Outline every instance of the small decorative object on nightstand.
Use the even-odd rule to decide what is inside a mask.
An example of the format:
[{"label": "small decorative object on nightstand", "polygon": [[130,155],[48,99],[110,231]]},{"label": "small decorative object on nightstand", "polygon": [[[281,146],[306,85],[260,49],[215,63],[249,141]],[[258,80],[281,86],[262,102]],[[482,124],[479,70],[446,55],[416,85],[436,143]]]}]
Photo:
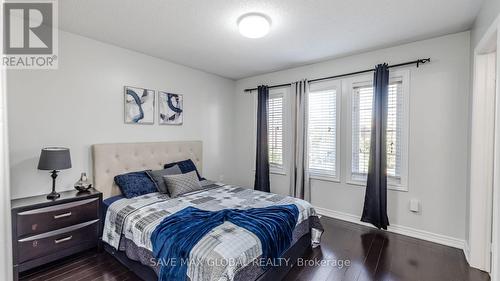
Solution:
[{"label": "small decorative object on nightstand", "polygon": [[52,192],[47,195],[47,199],[53,200],[59,198],[60,194],[55,191],[55,181],[59,170],[67,169],[71,168],[71,163],[70,152],[68,148],[58,147],[48,147],[42,149],[38,165],[38,170],[52,170],[51,175],[53,181],[52,188]]},{"label": "small decorative object on nightstand", "polygon": [[75,189],[81,192],[87,192],[92,186],[92,185],[89,181],[87,176],[85,172],[82,172],[81,175],[80,179],[74,184]]},{"label": "small decorative object on nightstand", "polygon": [[11,200],[13,253],[14,269],[14,280],[18,280],[18,274],[29,269],[63,258],[78,252],[93,248],[98,246],[101,229],[101,211],[102,193],[94,189],[90,189],[85,193],[81,193],[75,190],[61,192],[58,199],[47,201],[44,195]]}]

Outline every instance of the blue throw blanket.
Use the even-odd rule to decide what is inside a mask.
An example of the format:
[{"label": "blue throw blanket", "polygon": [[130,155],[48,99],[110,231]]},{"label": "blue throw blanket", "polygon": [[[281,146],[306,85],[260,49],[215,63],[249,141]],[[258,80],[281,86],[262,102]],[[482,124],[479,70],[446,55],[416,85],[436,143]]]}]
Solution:
[{"label": "blue throw blanket", "polygon": [[237,209],[227,209],[219,211],[206,211],[192,207],[188,207],[164,219],[156,228],[151,236],[154,257],[160,261],[160,266],[159,280],[186,280],[188,260],[191,249],[208,233],[216,227],[228,221],[253,233],[260,239],[262,246],[262,257],[267,262],[280,257],[289,247],[292,241],[292,234],[298,219],[299,209],[293,204],[288,205],[274,206],[263,208],[255,208],[243,210]]}]

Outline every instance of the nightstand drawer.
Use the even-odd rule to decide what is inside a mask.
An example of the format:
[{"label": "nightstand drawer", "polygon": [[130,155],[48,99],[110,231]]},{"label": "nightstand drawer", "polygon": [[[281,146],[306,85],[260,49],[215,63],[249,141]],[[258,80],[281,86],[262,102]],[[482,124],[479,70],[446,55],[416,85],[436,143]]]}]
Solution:
[{"label": "nightstand drawer", "polygon": [[84,243],[94,242],[97,243],[99,226],[99,220],[94,220],[89,222],[88,222],[41,234],[32,236],[18,240],[18,262],[23,262],[40,257],[66,249],[77,246]]},{"label": "nightstand drawer", "polygon": [[25,237],[25,236],[43,233],[54,230],[70,226],[76,224],[93,220],[99,218],[98,209],[99,211],[99,197],[90,199],[78,201],[42,208],[21,212],[17,214],[17,238]]}]

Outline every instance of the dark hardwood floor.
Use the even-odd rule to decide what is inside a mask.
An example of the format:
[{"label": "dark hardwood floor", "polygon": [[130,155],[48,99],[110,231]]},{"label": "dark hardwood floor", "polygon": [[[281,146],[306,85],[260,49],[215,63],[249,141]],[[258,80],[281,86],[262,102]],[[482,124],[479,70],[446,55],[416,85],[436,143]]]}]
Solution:
[{"label": "dark hardwood floor", "polygon": [[[413,281],[484,281],[489,280],[489,274],[469,267],[466,261],[462,250],[404,236],[376,230],[371,228],[334,219],[321,217],[325,230],[322,240],[321,247],[310,250],[305,258],[307,264],[300,267],[296,266],[290,271],[285,280],[351,281],[365,281],[369,280],[386,281],[406,280]],[[90,251],[72,257],[23,274],[21,280],[38,280],[42,281],[57,280],[104,280],[131,281],[140,279],[105,252],[101,253]],[[343,267],[339,261],[345,261]],[[350,265],[346,266],[348,260]]]}]

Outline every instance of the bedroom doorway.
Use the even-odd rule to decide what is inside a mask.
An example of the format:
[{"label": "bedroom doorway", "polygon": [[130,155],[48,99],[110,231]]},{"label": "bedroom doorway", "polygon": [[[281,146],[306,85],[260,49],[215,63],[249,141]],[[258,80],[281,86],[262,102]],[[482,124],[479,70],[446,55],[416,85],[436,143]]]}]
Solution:
[{"label": "bedroom doorway", "polygon": [[500,194],[500,96],[498,84],[500,59],[498,55],[500,18],[500,16],[486,33],[474,50],[473,79],[473,87],[471,117],[470,162],[469,193],[470,202],[469,207],[469,221],[468,244],[464,247],[470,266],[489,272],[492,281],[499,281],[499,266],[500,262],[499,258]]}]

